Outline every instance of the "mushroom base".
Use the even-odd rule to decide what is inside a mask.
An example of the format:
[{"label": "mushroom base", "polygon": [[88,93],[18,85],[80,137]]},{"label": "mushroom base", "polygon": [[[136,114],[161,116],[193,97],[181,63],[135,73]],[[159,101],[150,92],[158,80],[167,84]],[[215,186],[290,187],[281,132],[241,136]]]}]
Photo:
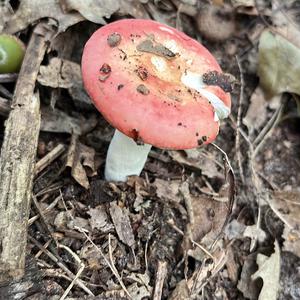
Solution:
[{"label": "mushroom base", "polygon": [[121,181],[125,182],[128,176],[133,175],[139,176],[143,168],[146,161],[152,145],[147,144],[139,145],[132,139],[128,137],[116,129],[110,144],[107,155],[105,169],[105,179],[109,181]]}]

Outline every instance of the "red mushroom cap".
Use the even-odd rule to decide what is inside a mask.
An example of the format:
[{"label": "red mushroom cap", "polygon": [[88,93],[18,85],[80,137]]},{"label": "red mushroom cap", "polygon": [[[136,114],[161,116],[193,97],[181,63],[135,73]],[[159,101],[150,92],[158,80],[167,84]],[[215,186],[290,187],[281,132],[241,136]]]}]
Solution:
[{"label": "red mushroom cap", "polygon": [[[99,111],[117,129],[133,139],[162,148],[177,149],[184,149],[193,148],[203,143],[208,143],[214,140],[219,131],[219,122],[214,118],[215,111],[209,100],[205,96],[182,82],[182,76],[190,72],[202,75],[206,74],[219,74],[223,71],[209,51],[196,41],[173,28],[150,20],[127,19],[114,22],[102,27],[94,33],[85,45],[82,60],[82,72],[85,88]],[[205,85],[204,89],[216,95],[229,109],[231,104],[230,95],[223,90],[219,85]]]}]

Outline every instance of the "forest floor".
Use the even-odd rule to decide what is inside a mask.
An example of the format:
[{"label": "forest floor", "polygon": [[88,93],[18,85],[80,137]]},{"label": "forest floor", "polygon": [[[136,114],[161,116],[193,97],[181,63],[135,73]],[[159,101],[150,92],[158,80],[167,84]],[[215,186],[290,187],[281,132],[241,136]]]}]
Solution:
[{"label": "forest floor", "polygon": [[[300,1],[258,0],[193,0],[106,0],[50,0],[36,1],[24,0],[20,1],[2,1],[0,5],[0,31],[17,35],[27,46],[35,25],[42,21],[55,30],[39,69],[35,87],[40,97],[41,125],[39,134],[28,229],[26,260],[26,273],[34,271],[33,283],[15,293],[10,299],[131,299],[187,299],[246,299],[275,300],[300,299],[300,50]],[[216,58],[224,72],[236,78],[232,94],[232,112],[229,118],[222,120],[219,135],[213,144],[189,150],[171,151],[152,148],[141,177],[130,177],[126,183],[106,182],[103,175],[106,153],[114,130],[95,109],[84,89],[81,77],[80,65],[83,48],[90,35],[102,25],[123,18],[152,19],[176,28],[202,43]],[[3,73],[0,77],[0,146],[5,140],[5,122],[8,118],[17,76]]]}]

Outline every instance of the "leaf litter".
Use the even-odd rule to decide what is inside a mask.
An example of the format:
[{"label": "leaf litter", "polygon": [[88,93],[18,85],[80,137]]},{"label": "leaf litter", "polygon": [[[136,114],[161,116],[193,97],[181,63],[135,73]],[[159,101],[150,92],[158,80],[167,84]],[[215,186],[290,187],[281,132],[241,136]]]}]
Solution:
[{"label": "leaf litter", "polygon": [[[290,1],[279,7],[279,1],[212,1],[208,3],[193,1],[100,1],[44,0],[39,2],[23,0],[17,4],[6,1],[0,7],[0,29],[20,36],[26,43],[32,26],[44,18],[58,30],[39,71],[37,88],[41,96],[42,123],[37,160],[41,160],[59,144],[69,150],[46,161],[34,181],[34,196],[41,210],[31,218],[29,230],[29,250],[36,258],[39,268],[47,274],[46,279],[40,279],[45,290],[36,292],[37,299],[47,290],[47,299],[59,299],[67,289],[69,299],[83,299],[88,294],[107,299],[135,299],[151,298],[158,289],[162,299],[277,299],[297,299],[298,289],[292,285],[300,280],[299,213],[299,189],[300,175],[298,114],[295,100],[299,91],[298,69],[299,39],[299,19],[296,1]],[[234,90],[232,94],[233,110],[232,117],[221,123],[221,133],[215,142],[226,155],[213,146],[181,151],[152,150],[141,177],[130,177],[127,183],[112,183],[103,181],[103,166],[112,129],[94,109],[83,87],[80,69],[80,58],[83,46],[88,37],[97,27],[123,17],[151,18],[178,28],[202,42],[216,57],[225,72],[244,80],[241,84],[243,95]],[[9,102],[14,86],[0,82],[0,96]],[[73,271],[78,273],[81,281],[68,289]],[[3,132],[6,113],[0,116],[0,145],[3,141]],[[273,122],[269,121],[281,105],[283,113]],[[204,14],[212,16],[209,22],[199,18]],[[234,144],[237,132],[241,134],[240,143]],[[269,102],[269,97],[277,95],[276,102]],[[222,20],[219,25],[210,23],[215,19]],[[221,23],[225,33],[218,36]],[[270,22],[269,27],[262,21],[264,17]],[[236,55],[242,67],[236,63]],[[62,263],[55,264],[53,258]],[[241,161],[238,166],[238,153]]]}]

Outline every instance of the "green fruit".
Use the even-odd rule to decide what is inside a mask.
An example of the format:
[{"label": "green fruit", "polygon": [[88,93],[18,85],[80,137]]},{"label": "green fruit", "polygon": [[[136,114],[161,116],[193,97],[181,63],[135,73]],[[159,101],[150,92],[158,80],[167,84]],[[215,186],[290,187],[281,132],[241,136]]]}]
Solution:
[{"label": "green fruit", "polygon": [[6,34],[0,34],[0,74],[18,72],[21,66],[23,59],[25,51],[25,47],[23,43],[17,38],[14,36]]}]

